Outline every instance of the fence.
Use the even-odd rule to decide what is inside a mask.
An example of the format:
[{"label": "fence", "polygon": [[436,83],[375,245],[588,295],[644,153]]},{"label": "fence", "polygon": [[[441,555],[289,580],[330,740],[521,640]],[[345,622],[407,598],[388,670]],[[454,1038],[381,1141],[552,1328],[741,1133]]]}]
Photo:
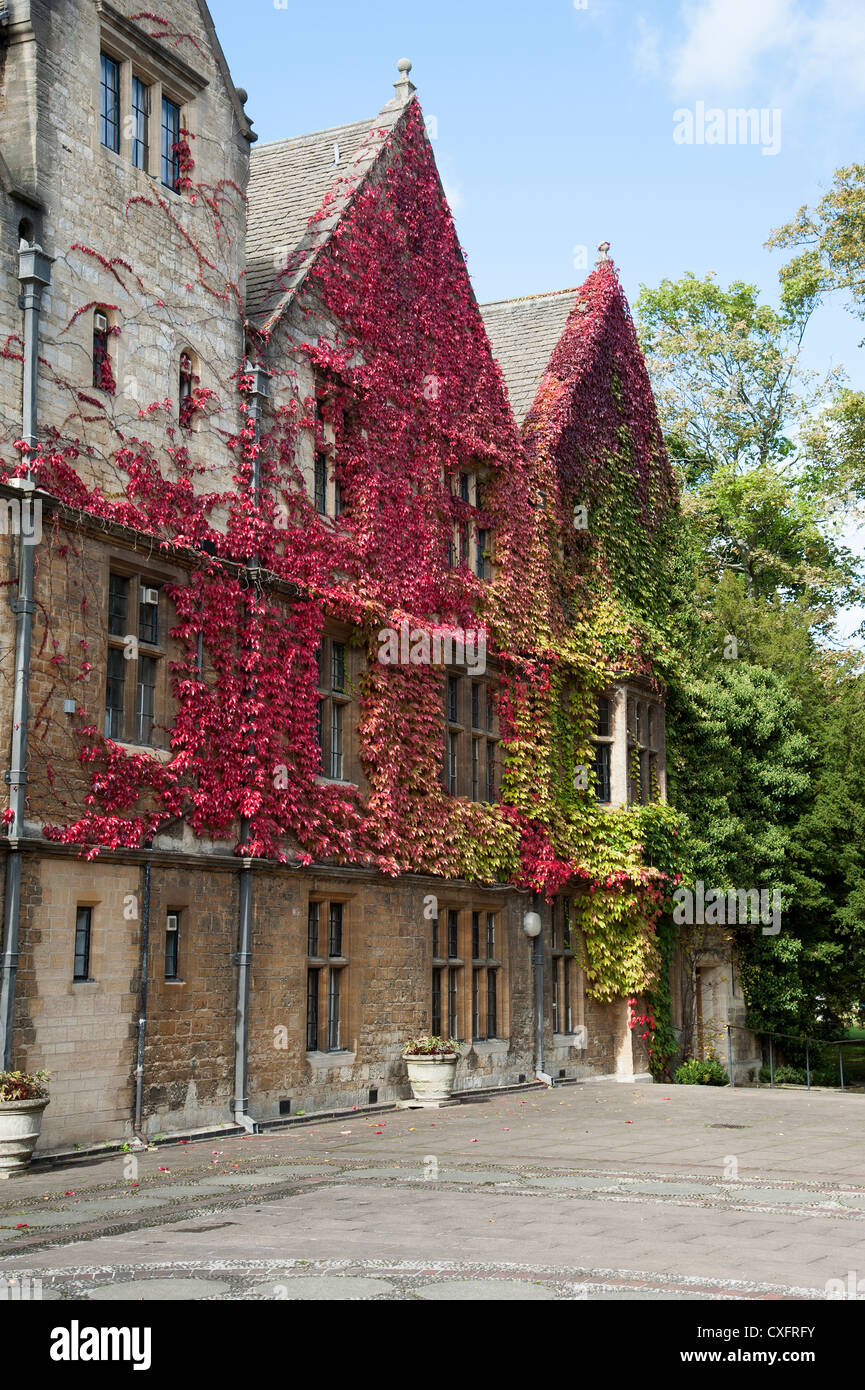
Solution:
[{"label": "fence", "polygon": [[[838,1087],[842,1091],[865,1087],[865,1037],[824,1040],[780,1033],[770,1032],[755,1035],[760,1039],[763,1055],[767,1059],[770,1087],[776,1086],[776,1071],[780,1078],[777,1084],[804,1084],[810,1092],[812,1085]],[[731,1086],[736,1085],[733,1061],[732,1034],[734,1030],[745,1032],[751,1031],[738,1026],[726,1024],[728,1068]],[[776,1040],[781,1040],[780,1052],[786,1057],[779,1064],[776,1053]],[[784,1048],[783,1041],[793,1045]]]}]

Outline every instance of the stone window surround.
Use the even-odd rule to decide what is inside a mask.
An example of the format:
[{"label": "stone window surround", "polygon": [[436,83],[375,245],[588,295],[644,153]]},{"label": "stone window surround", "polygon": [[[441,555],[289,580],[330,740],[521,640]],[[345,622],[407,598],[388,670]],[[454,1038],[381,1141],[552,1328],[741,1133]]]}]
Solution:
[{"label": "stone window surround", "polygon": [[[208,85],[208,80],[168,47],[154,38],[104,0],[99,0],[97,7],[100,23],[100,50],[120,63],[120,152],[113,151],[101,144],[99,122],[95,122],[95,146],[98,153],[109,158],[117,165],[153,180],[161,188],[161,119],[163,94],[181,107],[181,127],[191,130],[191,111],[195,96]],[[150,88],[150,119],[148,165],[147,170],[137,169],[132,162],[132,73]],[[100,111],[100,66],[97,62],[94,110]]]},{"label": "stone window surround", "polygon": [[[168,906],[163,915],[164,920],[163,941],[163,960],[162,983],[170,987],[174,987],[185,984],[183,966],[186,953],[187,923],[188,912],[184,907],[176,906]],[[176,931],[171,935],[176,935],[176,973],[172,975],[167,974],[167,964],[168,956],[167,949],[169,933],[168,920],[173,915],[177,920]]]},{"label": "stone window surround", "polygon": [[[102,953],[96,951],[97,941],[102,945],[102,940],[97,934],[97,928],[102,925],[99,913],[102,903],[101,898],[90,893],[76,893],[71,926],[69,965],[69,984],[70,992],[82,986],[93,985],[99,983],[99,977],[94,971],[94,956]],[[74,964],[78,909],[86,908],[90,910],[90,924],[88,962],[88,977],[74,978]]]},{"label": "stone window surround", "polygon": [[[321,403],[319,397],[327,398],[334,389],[322,373],[314,372],[311,393],[314,399],[313,413],[322,426],[323,448],[317,442],[313,429],[304,431],[309,437],[309,447],[311,451],[308,462],[300,455],[297,460],[303,477],[306,494],[320,521],[331,526],[343,512],[343,506],[335,475],[334,465],[336,436],[333,422],[321,420]],[[324,509],[320,510],[317,504],[316,485],[316,468],[319,458],[324,460]]]},{"label": "stone window surround", "polygon": [[[630,804],[645,804],[652,800],[651,775],[654,768],[660,801],[666,800],[665,723],[663,703],[648,686],[632,685],[627,692],[626,718],[628,751],[628,799]],[[641,770],[639,796],[634,795],[633,780],[631,776],[631,765],[635,749],[642,769],[644,755],[648,772],[644,785]],[[651,736],[649,731],[650,723],[652,727]]]},{"label": "stone window surround", "polygon": [[[554,1045],[572,1045],[574,1036],[585,1025],[585,976],[573,947],[568,946],[567,942],[574,927],[567,914],[568,895],[560,895],[554,900],[550,917],[551,963],[551,997],[550,1002]],[[567,998],[571,1004],[571,1028],[562,1027],[564,1005]],[[561,997],[556,993],[561,988]]]},{"label": "stone window surround", "polygon": [[[138,681],[138,663],[140,656],[153,657],[158,662],[153,721],[157,728],[155,736],[159,736],[158,726],[170,724],[171,702],[169,683],[167,631],[172,624],[163,607],[168,601],[163,590],[173,577],[155,571],[143,570],[124,555],[109,554],[106,560],[106,598],[108,593],[108,577],[113,573],[129,582],[127,605],[126,624],[131,630],[128,635],[137,638],[139,656],[129,660],[124,692],[124,735],[130,734],[134,731],[135,703]],[[160,592],[158,641],[155,645],[138,639],[139,630],[137,586],[158,588]],[[136,753],[147,753],[168,761],[171,755],[170,750],[151,744],[141,744],[129,737],[113,737],[114,741]],[[123,637],[108,633],[108,614],[106,605],[105,628],[106,664],[108,649],[124,649]]]},{"label": "stone window surround", "polygon": [[[456,568],[459,563],[465,563],[475,577],[486,583],[492,582],[497,576],[493,533],[489,527],[485,528],[486,543],[484,551],[484,575],[478,575],[476,562],[479,532],[476,523],[474,519],[466,524],[454,523],[448,549],[448,568]],[[448,480],[443,474],[442,480],[454,500],[466,501],[462,496],[462,478],[467,480],[468,505],[476,509],[480,509],[480,498],[484,484],[492,471],[478,462],[453,473]],[[460,533],[464,524],[467,528],[467,554],[462,554]]]},{"label": "stone window surround", "polygon": [[[463,799],[481,802],[487,801],[487,761],[490,744],[494,749],[493,804],[499,799],[501,785],[501,768],[499,764],[500,731],[498,713],[494,702],[492,728],[487,728],[486,708],[489,692],[495,697],[497,689],[497,672],[490,664],[482,675],[472,674],[465,665],[446,667],[443,697],[444,713],[444,740],[442,774],[445,793]],[[475,726],[472,715],[472,688],[475,684],[480,686],[482,706],[479,725]],[[452,737],[457,740],[456,791],[450,791],[450,766]],[[450,718],[449,681],[451,677],[457,678],[457,720]],[[481,744],[478,774],[478,797],[473,797],[474,771],[474,745],[476,739]]]},{"label": "stone window surround", "polygon": [[[351,904],[356,895],[341,888],[330,889],[314,887],[307,895],[306,903],[307,909],[302,926],[305,936],[304,957],[304,1016],[306,1020],[308,977],[311,970],[318,971],[318,1048],[304,1051],[308,1061],[316,1070],[348,1065],[356,1059],[356,1046],[350,1047],[346,1045],[355,1033],[356,1002],[352,996],[350,966],[351,937]],[[328,1031],[328,977],[332,970],[338,970],[340,979],[339,1010],[340,1048],[332,1050],[327,1049]],[[341,954],[336,957],[329,956],[329,905],[339,903],[342,908]],[[318,954],[310,957],[308,949],[308,908],[313,902],[319,905],[319,925]],[[304,1023],[304,1046],[306,1050],[307,1031]]]},{"label": "stone window surround", "polygon": [[[502,904],[498,902],[484,902],[479,898],[470,902],[438,900],[438,918],[433,919],[430,939],[431,959],[431,973],[440,972],[441,992],[441,1027],[443,1036],[449,1036],[448,984],[451,973],[456,975],[457,1038],[471,1044],[469,1050],[482,1051],[507,1050],[509,1034],[509,978],[505,947]],[[497,1032],[494,1038],[473,1038],[473,980],[475,968],[484,970],[484,990],[486,986],[486,970],[495,969],[497,976]],[[472,919],[474,911],[481,914],[481,930],[485,939],[487,913],[495,917],[496,955],[487,959],[484,950],[479,958],[474,958],[472,951]],[[449,916],[450,912],[457,912],[457,956],[450,955],[448,942]],[[486,1019],[486,997],[484,992],[482,1003],[482,1017]],[[434,953],[433,941],[437,943],[438,954]],[[430,1028],[434,1024],[431,1011]],[[430,985],[432,999],[432,977]]]},{"label": "stone window surround", "polygon": [[[613,809],[632,804],[630,793],[630,758],[634,743],[628,725],[629,702],[638,700],[645,706],[651,705],[655,711],[655,735],[653,751],[656,757],[656,769],[661,801],[666,801],[666,764],[665,711],[663,697],[644,681],[632,679],[618,682],[602,692],[610,702],[610,737],[600,737],[595,733],[591,735],[593,748],[600,742],[606,742],[611,746],[610,773],[610,801],[599,804],[605,809]],[[639,747],[646,749],[648,745],[642,742]]]},{"label": "stone window surround", "polygon": [[[322,722],[322,767],[317,780],[327,784],[361,786],[357,732],[355,725],[355,704],[353,692],[359,673],[361,654],[350,642],[352,630],[345,626],[327,623],[322,635],[321,679],[316,685]],[[342,707],[342,778],[334,778],[331,774],[330,751],[331,709],[335,702]],[[345,692],[334,692],[331,682],[332,642],[341,643],[345,649]]]}]

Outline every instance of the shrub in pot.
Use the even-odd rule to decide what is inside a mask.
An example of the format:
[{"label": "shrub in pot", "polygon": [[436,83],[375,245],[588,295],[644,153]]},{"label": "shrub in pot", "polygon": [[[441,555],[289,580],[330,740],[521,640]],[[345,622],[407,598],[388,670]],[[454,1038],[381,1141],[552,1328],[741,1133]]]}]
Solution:
[{"label": "shrub in pot", "polygon": [[454,1039],[444,1039],[437,1036],[424,1035],[409,1039],[403,1048],[402,1055],[405,1061],[414,1099],[420,1102],[434,1103],[449,1099],[453,1090],[457,1060],[462,1044]]},{"label": "shrub in pot", "polygon": [[9,1177],[27,1168],[40,1133],[42,1115],[49,1102],[48,1085],[49,1073],[45,1071],[30,1073],[18,1071],[0,1071],[0,1179]]}]

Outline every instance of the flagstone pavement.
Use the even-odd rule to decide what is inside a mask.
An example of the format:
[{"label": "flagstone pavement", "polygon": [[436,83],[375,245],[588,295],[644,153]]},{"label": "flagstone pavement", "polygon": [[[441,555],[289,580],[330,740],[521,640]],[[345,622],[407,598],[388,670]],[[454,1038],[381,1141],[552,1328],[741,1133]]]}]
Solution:
[{"label": "flagstone pavement", "polygon": [[599,1081],[478,1097],[436,1110],[398,1110],[382,1106],[326,1120],[294,1123],[253,1136],[222,1135],[34,1165],[25,1175],[0,1183],[0,1296],[52,1299],[443,1300],[824,1299],[842,1287],[865,1299],[865,1095],[818,1091],[628,1085]]}]

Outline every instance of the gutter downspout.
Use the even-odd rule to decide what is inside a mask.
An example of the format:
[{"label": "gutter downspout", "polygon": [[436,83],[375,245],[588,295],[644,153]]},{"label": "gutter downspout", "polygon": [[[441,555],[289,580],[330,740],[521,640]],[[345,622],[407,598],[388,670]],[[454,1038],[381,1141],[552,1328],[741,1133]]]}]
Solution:
[{"label": "gutter downspout", "polygon": [[[235,1038],[234,1118],[236,1123],[252,1134],[259,1132],[258,1125],[247,1112],[248,1102],[248,1059],[249,995],[252,958],[251,947],[253,906],[252,865],[251,858],[243,858],[239,879],[238,947],[234,957],[238,968]],[[240,829],[241,840],[245,842],[249,834],[249,820],[242,819]]]},{"label": "gutter downspout", "polygon": [[[34,543],[38,529],[28,538],[19,525],[19,560],[18,595],[12,606],[16,616],[16,639],[10,767],[4,776],[10,787],[9,809],[13,813],[8,826],[9,844],[6,865],[3,926],[3,950],[0,962],[0,1067],[10,1069],[11,1061],[20,920],[22,869],[20,842],[25,829],[27,740],[29,709],[29,688],[34,582]],[[37,407],[39,320],[43,291],[50,283],[51,258],[36,243],[19,247],[19,280],[23,288],[19,304],[23,311],[24,355],[22,391],[22,439],[31,451],[37,444]],[[27,476],[15,482],[32,500],[34,485],[27,452]]]},{"label": "gutter downspout", "polygon": [[[144,867],[144,878],[140,954],[140,1003],[138,1023],[136,1067],[135,1072],[135,1108],[133,1128],[134,1135],[143,1146],[147,1147],[148,1141],[141,1132],[142,1124],[143,1092],[143,1070],[147,1016],[149,939],[151,896],[151,875],[152,863],[149,856]],[[147,844],[147,850],[151,848],[152,842]]]},{"label": "gutter downspout", "polygon": [[[536,1039],[535,1054],[535,1072],[537,1078],[551,1084],[551,1079],[546,1074],[544,1068],[544,936],[542,929],[534,943],[535,1028]],[[542,905],[539,893],[533,893],[533,909],[543,920]]]},{"label": "gutter downspout", "polygon": [[[260,1132],[257,1124],[248,1113],[248,1062],[249,1000],[252,953],[253,888],[251,858],[243,857],[239,878],[239,908],[237,949],[234,957],[237,968],[237,991],[235,1029],[234,1122],[252,1134]],[[253,425],[255,446],[259,442],[261,402],[267,399],[267,380],[269,375],[262,367],[246,364],[245,374],[252,377],[252,387],[249,394],[249,417]],[[257,450],[252,475],[252,499],[256,511],[259,503],[260,480]],[[250,832],[250,821],[244,817],[240,823],[240,843],[247,844]],[[258,572],[258,556],[252,556],[247,564],[247,573]]]}]

